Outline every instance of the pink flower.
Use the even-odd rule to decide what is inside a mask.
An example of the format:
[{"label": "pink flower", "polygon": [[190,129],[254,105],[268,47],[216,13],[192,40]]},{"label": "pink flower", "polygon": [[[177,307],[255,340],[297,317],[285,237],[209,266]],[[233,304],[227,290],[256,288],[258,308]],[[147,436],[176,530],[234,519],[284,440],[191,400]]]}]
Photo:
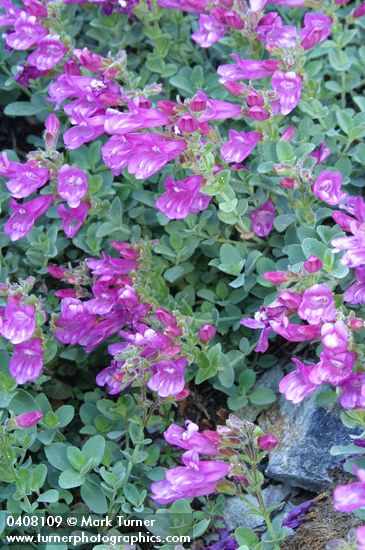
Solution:
[{"label": "pink flower", "polygon": [[288,126],[284,131],[281,136],[280,139],[282,141],[292,141],[295,137],[296,132],[296,128],[293,126]]},{"label": "pink flower", "polygon": [[91,258],[86,260],[86,264],[91,271],[93,275],[98,275],[106,277],[110,277],[124,275],[128,274],[131,271],[138,268],[138,264],[135,260],[135,258],[128,259],[118,258],[113,258],[102,251],[102,259]]},{"label": "pink flower", "polygon": [[272,230],[275,217],[275,208],[273,203],[270,199],[264,203],[251,212],[251,219],[252,229],[256,236],[261,237],[265,237],[270,234],[271,230]]},{"label": "pink flower", "polygon": [[82,145],[96,139],[104,133],[104,126],[105,114],[98,114],[94,116],[87,117],[73,113],[73,119],[78,123],[67,130],[63,135],[63,139],[66,149],[77,149]]},{"label": "pink flower", "polygon": [[341,385],[351,375],[356,358],[356,353],[354,352],[339,350],[328,350],[326,349],[320,353],[320,361],[311,372],[308,378],[314,383],[319,384],[323,382],[327,382],[336,386]]},{"label": "pink flower", "polygon": [[82,49],[75,48],[73,51],[73,54],[81,65],[87,69],[92,72],[99,73],[103,73],[106,68],[108,61],[107,59],[95,53],[91,52],[88,48],[85,47]]},{"label": "pink flower", "polygon": [[304,26],[301,32],[302,41],[301,44],[304,49],[307,50],[311,48],[317,44],[323,41],[330,35],[331,31],[331,26],[332,22],[331,19],[321,12],[317,12],[313,13],[306,13],[304,17]]},{"label": "pink flower", "polygon": [[81,202],[78,206],[69,209],[63,204],[58,205],[57,210],[58,214],[62,220],[62,226],[63,230],[68,238],[73,238],[77,233],[86,219],[87,219],[88,213],[90,209],[90,203],[86,202]]},{"label": "pink flower", "polygon": [[43,195],[22,204],[18,204],[15,200],[11,200],[10,203],[11,208],[15,211],[6,222],[4,226],[4,233],[9,236],[11,241],[16,241],[25,237],[32,229],[38,217],[40,217],[50,207],[54,200],[53,195]]},{"label": "pink flower", "polygon": [[223,144],[221,150],[221,154],[224,160],[229,163],[239,163],[249,156],[256,146],[261,137],[260,133],[252,131],[247,133],[243,132],[238,132],[235,130],[229,130],[229,141]]},{"label": "pink flower", "polygon": [[311,255],[304,263],[304,268],[307,273],[315,273],[321,270],[323,266],[323,263],[321,259],[314,255]]},{"label": "pink flower", "polygon": [[335,488],[334,493],[334,508],[341,512],[351,512],[365,506],[365,471],[354,466],[354,470],[359,479],[359,482],[352,483],[345,485],[341,485]]},{"label": "pink flower", "polygon": [[190,212],[195,214],[207,208],[211,200],[211,197],[200,192],[200,190],[204,182],[204,177],[194,175],[175,182],[171,176],[166,179],[164,184],[166,191],[155,203],[157,209],[161,211],[164,215],[170,219],[183,219],[187,217]]},{"label": "pink flower", "polygon": [[279,60],[249,60],[240,58],[237,54],[231,54],[231,57],[237,62],[234,64],[220,65],[217,70],[219,75],[230,80],[241,80],[245,79],[250,80],[262,78],[272,75],[277,69],[279,64]]},{"label": "pink flower", "polygon": [[365,373],[357,373],[355,374],[351,374],[345,381],[341,383],[341,388],[340,403],[343,408],[348,409],[365,409]]},{"label": "pink flower", "polygon": [[206,343],[213,339],[217,332],[216,328],[212,325],[208,323],[204,323],[201,327],[198,334],[198,337],[201,342]]},{"label": "pink flower", "polygon": [[102,148],[102,153],[104,162],[111,170],[114,175],[119,175],[124,168],[128,166],[128,172],[136,177],[136,179],[146,179],[163,168],[163,166],[178,156],[186,149],[187,143],[183,140],[179,140],[169,139],[162,135],[142,132],[135,134],[126,134],[122,136],[113,136]]},{"label": "pink flower", "polygon": [[289,114],[298,104],[301,96],[302,86],[302,79],[292,71],[285,73],[279,70],[276,70],[272,77],[271,83],[273,88],[276,92],[278,94],[280,106],[280,112],[284,115]]},{"label": "pink flower", "polygon": [[51,113],[47,118],[45,122],[45,128],[44,139],[47,147],[55,148],[57,141],[60,128],[60,124],[59,120],[55,114]]},{"label": "pink flower", "polygon": [[23,384],[27,382],[36,380],[39,376],[43,367],[43,356],[41,344],[39,339],[35,338],[32,340],[15,345],[9,365],[9,371],[11,375],[16,381],[19,384]]},{"label": "pink flower", "polygon": [[217,20],[214,16],[210,15],[206,15],[202,14],[199,19],[199,29],[192,34],[191,38],[198,44],[203,48],[207,48],[211,46],[218,41],[224,36],[225,32],[225,26]]},{"label": "pink flower", "polygon": [[309,380],[308,376],[315,365],[306,365],[294,357],[292,360],[296,366],[296,370],[283,377],[279,384],[279,392],[285,394],[286,399],[291,401],[295,404],[299,403],[306,397],[315,391],[318,386]]},{"label": "pink flower", "polygon": [[295,26],[287,25],[279,26],[277,25],[272,27],[272,29],[265,35],[266,48],[269,52],[275,48],[285,49],[292,48],[296,46],[298,37],[297,30]]},{"label": "pink flower", "polygon": [[363,2],[358,6],[356,7],[352,14],[355,18],[361,17],[365,15],[365,2]]},{"label": "pink flower", "polygon": [[199,115],[199,123],[205,122],[213,120],[223,120],[236,117],[240,115],[241,111],[240,105],[234,104],[230,102],[219,100],[214,100],[209,98],[205,93],[201,91],[197,91],[193,99],[193,106],[199,104],[197,103],[205,104],[202,110]]},{"label": "pink flower", "polygon": [[1,335],[13,344],[19,344],[28,340],[33,336],[36,327],[35,316],[35,310],[33,306],[29,305],[23,305],[12,302],[8,302],[5,308],[3,315],[0,319],[0,331]]},{"label": "pink flower", "polygon": [[155,370],[155,374],[151,377],[147,384],[150,389],[157,392],[160,397],[167,397],[173,395],[178,395],[184,388],[185,384],[184,373],[187,362],[187,358],[181,358],[174,361],[160,361],[151,366]]},{"label": "pink flower", "polygon": [[73,209],[79,206],[82,200],[88,192],[88,182],[85,173],[79,168],[70,166],[66,164],[61,167],[58,173],[58,193],[68,204]]},{"label": "pink flower", "polygon": [[[365,550],[365,526],[360,526],[362,527],[357,528],[356,533],[356,541],[358,550]],[[364,4],[364,11],[365,9],[365,2]]]},{"label": "pink flower", "polygon": [[47,29],[37,24],[37,18],[33,15],[28,15],[25,11],[21,11],[14,24],[14,32],[6,35],[6,41],[7,45],[16,50],[26,50],[40,41],[47,33]]},{"label": "pink flower", "polygon": [[283,322],[279,322],[273,319],[270,323],[271,328],[278,334],[284,338],[291,342],[298,342],[315,340],[320,337],[320,333],[321,325],[300,325]]},{"label": "pink flower", "polygon": [[42,412],[36,410],[26,413],[20,415],[15,418],[15,421],[18,426],[19,427],[24,429],[27,428],[31,427],[37,424],[43,417],[44,416]]},{"label": "pink flower", "polygon": [[258,437],[258,445],[261,450],[265,451],[269,451],[275,448],[278,444],[278,440],[274,435],[270,434],[266,434]]},{"label": "pink flower", "polygon": [[208,4],[208,0],[158,0],[158,3],[162,8],[177,9],[185,11],[189,13],[202,13],[207,8]]},{"label": "pink flower", "polygon": [[305,320],[312,325],[316,325],[322,322],[333,321],[335,313],[334,301],[332,293],[328,286],[324,284],[315,284],[304,292],[302,302],[298,309],[298,314],[300,318]]},{"label": "pink flower", "polygon": [[326,146],[325,142],[323,142],[319,145],[318,149],[311,153],[309,156],[315,158],[316,162],[315,166],[319,165],[325,162],[325,161],[331,154],[331,150]]},{"label": "pink flower", "polygon": [[170,445],[174,445],[182,448],[186,450],[192,450],[205,455],[217,455],[218,453],[219,436],[215,431],[205,430],[200,433],[199,431],[199,427],[188,419],[185,423],[185,429],[175,424],[171,424],[168,429],[164,433],[164,438]]},{"label": "pink flower", "polygon": [[125,112],[121,112],[115,109],[107,109],[106,113],[104,126],[107,133],[111,135],[123,135],[139,129],[157,127],[166,125],[169,121],[169,116],[164,112],[156,109],[144,108],[139,108],[131,102],[128,102],[129,111]]},{"label": "pink flower", "polygon": [[193,498],[199,496],[208,495],[216,492],[216,483],[229,474],[229,464],[218,461],[200,461],[198,454],[194,451],[188,451],[181,457],[186,467],[177,467],[166,471],[166,479],[164,480],[152,483],[151,488],[153,500],[160,504],[167,504],[181,498]]},{"label": "pink flower", "polygon": [[248,318],[243,318],[240,322],[240,324],[248,328],[255,329],[262,329],[259,341],[254,351],[259,352],[264,352],[268,349],[269,343],[268,339],[271,332],[272,332],[271,325],[274,321],[280,323],[286,316],[288,311],[287,307],[280,305],[272,305],[268,307],[261,307],[259,311],[255,313],[254,319]]},{"label": "pink flower", "polygon": [[9,191],[14,198],[25,198],[32,194],[33,192],[42,187],[48,182],[50,176],[49,174],[49,170],[44,168],[38,168],[35,164],[29,163],[24,164],[16,163],[17,165],[15,171],[14,177],[7,181],[6,185]]},{"label": "pink flower", "polygon": [[321,341],[324,347],[331,350],[346,350],[348,345],[348,333],[347,328],[344,321],[340,320],[333,323],[326,323],[322,326],[321,333]]},{"label": "pink flower", "polygon": [[27,60],[30,65],[34,66],[41,71],[46,71],[51,69],[54,67],[63,59],[67,52],[67,48],[64,43],[60,41],[59,36],[53,35],[48,35],[37,43],[37,48],[28,56]]},{"label": "pink flower", "polygon": [[323,170],[319,175],[316,180],[313,186],[313,191],[316,196],[328,204],[332,205],[336,205],[345,200],[347,196],[346,193],[342,192],[342,174],[339,172],[330,172],[327,170]]},{"label": "pink flower", "polygon": [[271,272],[266,272],[261,275],[264,279],[272,283],[273,284],[280,284],[286,282],[288,279],[288,273],[286,272],[278,271],[275,271]]}]

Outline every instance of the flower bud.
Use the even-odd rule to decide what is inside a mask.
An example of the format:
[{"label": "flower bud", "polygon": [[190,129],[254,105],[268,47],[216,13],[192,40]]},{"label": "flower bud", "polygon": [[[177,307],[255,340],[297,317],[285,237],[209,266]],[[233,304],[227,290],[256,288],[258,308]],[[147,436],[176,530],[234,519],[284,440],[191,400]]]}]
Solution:
[{"label": "flower bud", "polygon": [[280,284],[286,282],[288,279],[288,273],[286,272],[278,271],[275,271],[271,272],[266,272],[262,274],[262,277],[266,280],[274,284]]},{"label": "flower bud", "polygon": [[45,128],[46,130],[44,136],[45,142],[47,147],[54,148],[57,142],[59,130],[60,130],[60,123],[57,117],[53,112],[47,118],[45,122]]},{"label": "flower bud", "polygon": [[278,440],[274,435],[270,434],[266,434],[261,436],[258,438],[258,445],[260,449],[265,451],[269,451],[275,448],[278,444]]},{"label": "flower bud", "polygon": [[205,343],[213,339],[217,332],[216,328],[212,325],[208,323],[206,323],[202,325],[200,330],[198,334],[199,340],[204,343]]},{"label": "flower bud", "polygon": [[290,126],[286,128],[281,136],[280,140],[283,141],[291,141],[294,139],[296,131],[296,129],[294,126]]},{"label": "flower bud", "polygon": [[280,186],[284,189],[293,189],[295,185],[295,180],[291,178],[283,178],[279,183]]},{"label": "flower bud", "polygon": [[136,97],[137,103],[139,108],[144,109],[148,109],[152,107],[152,103],[150,102],[148,98],[144,97],[138,97],[137,99]]},{"label": "flower bud", "polygon": [[247,86],[243,84],[236,82],[232,80],[227,80],[222,78],[220,81],[225,87],[232,95],[239,96],[243,94],[247,89]]},{"label": "flower bud", "polygon": [[361,17],[365,15],[365,2],[363,2],[353,11],[352,16],[356,18]]},{"label": "flower bud", "polygon": [[184,133],[190,133],[195,131],[199,126],[199,124],[197,120],[187,113],[186,115],[181,116],[181,118],[179,119],[177,124],[180,131]]},{"label": "flower bud", "polygon": [[259,106],[253,106],[248,109],[247,114],[252,120],[262,121],[266,120],[270,117],[269,112],[265,109]]},{"label": "flower bud", "polygon": [[230,27],[239,30],[243,29],[244,25],[244,22],[237,12],[236,12],[232,10],[228,10],[230,11],[226,11],[224,18],[225,23]]},{"label": "flower bud", "polygon": [[323,266],[323,264],[322,260],[314,255],[311,255],[306,261],[304,264],[304,269],[309,273],[315,273],[321,270]]},{"label": "flower bud", "polygon": [[356,330],[362,328],[364,325],[364,321],[361,319],[354,317],[356,318],[350,318],[349,321],[349,325],[352,330]]},{"label": "flower bud", "polygon": [[37,410],[22,414],[15,418],[15,422],[19,428],[28,428],[33,426],[37,424],[39,420],[43,418],[44,414],[40,411],[35,411]]},{"label": "flower bud", "polygon": [[167,325],[176,325],[177,321],[175,316],[164,308],[157,308],[155,312],[155,315],[159,322],[160,322]]}]

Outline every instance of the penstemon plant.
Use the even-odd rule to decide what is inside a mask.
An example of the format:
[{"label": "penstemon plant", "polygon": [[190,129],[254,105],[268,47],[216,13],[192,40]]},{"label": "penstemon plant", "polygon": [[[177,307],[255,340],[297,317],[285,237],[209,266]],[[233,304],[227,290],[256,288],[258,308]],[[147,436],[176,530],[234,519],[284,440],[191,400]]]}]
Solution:
[{"label": "penstemon plant", "polygon": [[[334,509],[364,517],[365,350],[363,345],[365,289],[365,204],[362,198],[365,136],[364,65],[365,2],[338,0],[2,0],[0,19],[2,34],[0,97],[6,115],[1,157],[0,315],[1,509],[10,513],[45,511],[63,516],[76,511],[105,515],[113,522],[122,513],[138,518],[153,515],[160,518],[159,535],[192,533],[201,549],[221,532],[221,540],[207,548],[279,549],[290,529],[298,529],[310,509],[315,514],[316,497],[301,503],[282,519],[279,506],[265,503],[263,461],[281,443],[254,423],[235,417],[247,405],[260,411],[277,400],[273,389],[255,384],[265,370],[290,355],[295,368],[284,373],[277,390],[295,406],[316,392],[322,403],[340,403],[343,424],[357,432],[330,453],[344,457],[344,470],[357,478],[334,488]],[[237,496],[265,523],[265,533],[242,528],[232,534],[218,522],[226,499]],[[365,548],[364,526],[332,543],[327,548]],[[20,524],[3,526],[4,545],[9,532],[28,533]],[[170,446],[184,449],[182,458]]]}]

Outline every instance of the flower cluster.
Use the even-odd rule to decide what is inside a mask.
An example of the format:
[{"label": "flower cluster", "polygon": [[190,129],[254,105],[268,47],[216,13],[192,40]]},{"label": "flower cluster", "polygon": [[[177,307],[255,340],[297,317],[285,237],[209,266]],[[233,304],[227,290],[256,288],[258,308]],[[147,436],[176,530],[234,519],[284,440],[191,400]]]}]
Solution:
[{"label": "flower cluster", "polygon": [[44,338],[41,328],[46,319],[46,315],[42,305],[37,297],[29,294],[34,284],[34,279],[31,278],[18,284],[10,285],[1,284],[0,292],[1,296],[7,298],[6,306],[1,308],[0,315],[0,335],[12,345],[12,354],[9,365],[9,372],[18,384],[23,384],[29,381],[34,381],[39,377],[43,367],[43,353],[42,346]]},{"label": "flower cluster", "polygon": [[122,341],[110,344],[108,348],[113,358],[111,365],[100,372],[96,379],[98,386],[107,386],[109,394],[117,394],[130,385],[146,386],[153,391],[161,398],[173,397],[177,399],[184,399],[189,393],[185,388],[185,369],[192,361],[198,351],[194,345],[204,345],[214,337],[216,332],[215,327],[207,323],[202,324],[198,334],[193,334],[194,344],[187,335],[191,332],[189,325],[190,321],[186,316],[180,320],[172,313],[161,307],[156,307],[141,299],[134,287],[134,276],[143,261],[140,257],[141,247],[133,247],[127,243],[119,242],[111,242],[112,246],[119,252],[120,258],[115,258],[103,253],[101,259],[91,258],[86,260],[85,265],[74,270],[55,266],[47,268],[50,274],[73,285],[74,288],[60,290],[55,293],[61,298],[61,313],[54,321],[54,334],[58,341],[70,345],[80,344],[89,353],[102,342],[117,334],[122,337]]}]

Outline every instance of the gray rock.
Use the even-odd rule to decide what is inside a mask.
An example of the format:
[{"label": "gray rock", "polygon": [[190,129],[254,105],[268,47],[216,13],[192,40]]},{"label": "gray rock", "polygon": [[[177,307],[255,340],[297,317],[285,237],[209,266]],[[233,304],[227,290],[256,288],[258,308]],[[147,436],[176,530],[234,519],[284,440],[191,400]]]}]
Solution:
[{"label": "gray rock", "polygon": [[282,481],[292,486],[318,492],[333,482],[332,471],[339,466],[339,457],[330,456],[330,450],[333,445],[342,444],[349,440],[349,433],[354,433],[354,429],[348,430],[341,421],[340,412],[337,407],[325,408],[316,404],[315,395],[311,395],[300,404],[294,405],[282,396],[278,402],[265,413],[266,419],[263,419],[262,426],[266,431],[270,431],[276,435],[280,442],[276,450],[271,454],[268,466],[265,473],[268,477]]},{"label": "gray rock", "polygon": [[[241,526],[253,529],[259,527],[265,523],[262,517],[248,513],[250,509],[249,505],[244,502],[238,497],[233,497],[226,500],[223,515],[225,521],[228,529],[231,531]],[[290,487],[280,483],[276,485],[271,485],[264,490],[263,493],[264,502],[267,507],[283,502],[287,499],[292,490]],[[245,495],[245,497],[257,506],[257,501],[252,495]]]}]

